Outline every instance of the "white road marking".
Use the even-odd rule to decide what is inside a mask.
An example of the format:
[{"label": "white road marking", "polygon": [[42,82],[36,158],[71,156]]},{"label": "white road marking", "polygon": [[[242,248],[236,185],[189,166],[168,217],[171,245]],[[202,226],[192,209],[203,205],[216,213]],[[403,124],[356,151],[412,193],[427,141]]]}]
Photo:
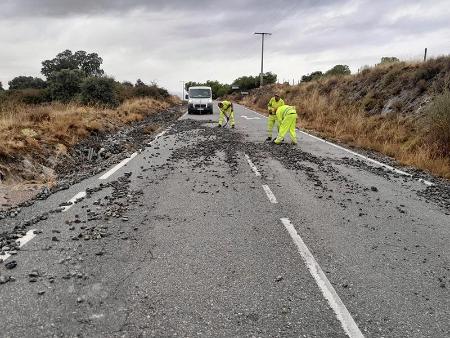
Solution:
[{"label": "white road marking", "polygon": [[[18,241],[19,247],[22,247],[36,236],[37,235],[33,232],[36,230],[32,229],[34,230],[29,230],[24,236],[16,240]],[[6,254],[0,255],[0,261],[5,261],[12,255],[8,252],[4,253]]]},{"label": "white road marking", "polygon": [[87,195],[85,191],[83,191],[78,193],[67,202],[72,204],[64,206],[62,212],[66,212],[67,211],[75,204],[77,200],[84,198]]},{"label": "white road marking", "polygon": [[261,118],[257,117],[247,117],[246,115],[242,115],[240,116],[248,120],[258,120]]},{"label": "white road marking", "polygon": [[266,194],[270,202],[274,204],[278,203],[276,198],[272,191],[271,190],[268,185],[262,185],[262,187]]},{"label": "white road marking", "polygon": [[249,156],[248,155],[244,153],[245,158],[246,158],[249,165],[257,177],[260,177],[261,175],[257,168],[251,160]]},{"label": "white road marking", "polygon": [[[135,157],[138,155],[138,152],[134,152],[130,157],[123,160],[108,171],[106,173],[99,177],[100,180],[105,180],[107,179],[117,171],[129,162]],[[155,138],[150,142],[147,144],[149,145],[153,144],[156,140],[165,134],[172,126],[172,125],[167,128],[155,136]]]},{"label": "white road marking", "polygon": [[281,218],[281,221],[289,233],[295,244],[308,269],[315,280],[325,298],[335,313],[337,318],[340,322],[346,334],[352,338],[359,338],[364,337],[351,315],[342,301],[329,281],[319,265],[288,218]]},{"label": "white road marking", "polygon": [[100,177],[98,178],[101,180],[105,180],[115,173],[115,172],[121,168],[134,158],[136,155],[137,157],[137,151],[130,156],[130,157],[123,160],[108,171]]},{"label": "white road marking", "polygon": [[[341,146],[316,136],[308,133],[297,128],[297,132],[298,131],[303,134],[332,146],[349,153],[353,155],[361,158],[367,161],[377,165],[401,175],[409,177],[413,177],[413,175],[383,163],[370,158],[363,155]],[[421,178],[418,181],[428,186],[432,186],[435,184]],[[265,118],[267,118],[267,116],[243,106],[241,107]]]}]

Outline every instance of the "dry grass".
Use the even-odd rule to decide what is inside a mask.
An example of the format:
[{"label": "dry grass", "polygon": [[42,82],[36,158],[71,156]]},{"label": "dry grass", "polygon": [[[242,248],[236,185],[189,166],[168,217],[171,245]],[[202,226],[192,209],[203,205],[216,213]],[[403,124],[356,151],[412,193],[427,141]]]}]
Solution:
[{"label": "dry grass", "polygon": [[127,100],[116,109],[104,109],[74,104],[53,103],[48,105],[38,106],[11,104],[0,106],[0,159],[11,161],[17,158],[22,154],[32,154],[36,156],[47,156],[68,148],[94,132],[112,130],[126,123],[142,120],[146,116],[160,111],[174,104],[174,98],[163,101],[145,98]]},{"label": "dry grass", "polygon": [[[338,81],[344,82],[347,87],[349,78],[338,79],[328,79],[313,83],[302,84],[298,86],[274,86],[269,89],[251,94],[243,99],[242,103],[257,109],[262,112],[266,112],[266,104],[274,92],[279,92],[287,104],[295,105],[299,114],[299,127],[314,131],[322,136],[350,145],[376,151],[395,158],[400,164],[414,166],[450,180],[450,154],[442,151],[442,145],[429,137],[430,128],[425,128],[419,117],[411,115],[399,114],[389,114],[385,116],[378,114],[368,114],[361,105],[360,99],[352,101],[344,99]],[[439,107],[443,106],[443,102],[439,102]],[[439,120],[442,126],[442,118]],[[348,92],[344,95],[352,94]]]}]

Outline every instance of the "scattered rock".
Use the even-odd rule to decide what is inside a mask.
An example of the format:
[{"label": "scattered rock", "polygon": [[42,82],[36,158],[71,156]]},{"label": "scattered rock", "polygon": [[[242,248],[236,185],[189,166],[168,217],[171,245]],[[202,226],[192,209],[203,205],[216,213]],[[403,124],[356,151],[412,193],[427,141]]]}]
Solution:
[{"label": "scattered rock", "polygon": [[8,269],[13,269],[17,266],[17,262],[15,260],[11,260],[13,261],[10,261],[5,264],[5,268]]}]

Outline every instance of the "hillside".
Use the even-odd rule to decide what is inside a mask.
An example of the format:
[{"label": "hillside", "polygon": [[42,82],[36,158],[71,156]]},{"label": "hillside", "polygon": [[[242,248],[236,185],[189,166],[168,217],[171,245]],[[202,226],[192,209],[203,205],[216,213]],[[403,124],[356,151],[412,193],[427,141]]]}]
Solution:
[{"label": "hillside", "polygon": [[275,92],[279,93],[287,104],[295,105],[299,113],[299,127],[311,130],[324,137],[349,145],[376,151],[394,158],[401,164],[416,167],[446,178],[450,178],[450,93],[450,57],[442,57],[422,63],[397,62],[366,69],[355,75],[336,77],[323,77],[317,80],[293,86],[285,85],[271,85],[251,91],[247,97],[233,96],[241,103],[265,112],[267,103]]}]

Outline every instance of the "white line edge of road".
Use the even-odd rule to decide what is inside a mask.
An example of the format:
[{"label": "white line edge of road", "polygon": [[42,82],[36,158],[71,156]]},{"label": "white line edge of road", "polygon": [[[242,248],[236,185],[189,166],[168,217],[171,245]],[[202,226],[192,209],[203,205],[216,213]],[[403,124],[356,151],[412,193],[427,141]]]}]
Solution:
[{"label": "white line edge of road", "polygon": [[83,198],[86,197],[87,193],[84,191],[82,191],[78,193],[67,202],[71,204],[63,207],[62,212],[65,212],[69,210],[78,200]]},{"label": "white line edge of road", "polygon": [[[356,152],[321,138],[301,130],[297,128],[298,131],[303,134],[332,146],[349,153],[353,155],[361,158],[367,161],[377,165],[394,172],[404,176],[412,177],[413,175],[378,161]],[[434,186],[434,183],[424,179],[420,178],[419,177],[418,181],[428,186]],[[248,108],[244,106],[240,105],[242,107],[247,110],[266,118],[266,116]]]},{"label": "white line edge of road", "polygon": [[[23,236],[15,241],[19,243],[19,247],[21,247],[31,240],[36,236],[35,231],[35,229],[31,230],[30,230]],[[0,255],[0,261],[5,261],[12,255],[8,252],[4,253],[6,254]]]},{"label": "white line edge of road", "polygon": [[[137,156],[138,152],[134,152],[130,157],[123,160],[108,171],[99,178],[100,180],[104,180],[108,178],[118,170],[130,161]],[[68,201],[69,205],[67,205],[62,208],[62,212],[68,211],[78,200],[83,198],[87,196],[86,191],[82,191],[78,193]],[[26,235],[16,241],[20,242],[19,246],[21,247],[34,238],[37,235],[33,232],[36,230],[31,230],[26,233]],[[155,138],[148,144],[150,145],[156,141],[160,137],[164,135],[173,125],[170,126],[155,136]],[[11,256],[8,252],[3,255],[0,255],[0,261],[4,261]],[[188,112],[187,111],[178,119],[180,119],[186,116]]]},{"label": "white line edge of road", "polygon": [[280,218],[281,221],[289,233],[308,269],[315,280],[325,298],[336,315],[342,326],[342,327],[347,335],[352,338],[363,338],[364,336],[358,327],[356,323],[344,304],[327,278],[323,271],[306,245],[288,218]]},{"label": "white line edge of road", "polygon": [[[101,180],[105,180],[107,179],[117,171],[124,166],[129,162],[135,157],[138,155],[138,152],[134,152],[130,157],[126,158],[112,168],[101,176],[98,178]],[[147,145],[151,145],[158,139],[162,136],[169,131],[170,128],[172,128],[173,124],[172,124],[164,130],[156,135],[152,141],[147,144]],[[177,119],[179,120],[186,116],[188,112],[186,111],[182,116]]]},{"label": "white line edge of road", "polygon": [[120,162],[104,174],[100,177],[98,178],[101,180],[105,180],[107,179],[117,171],[124,166],[135,157],[137,156],[137,151],[130,156],[131,157],[126,158]]},{"label": "white line edge of road", "polygon": [[258,178],[259,177],[261,176],[261,175],[254,163],[252,162],[249,156],[245,153],[244,154],[244,155],[248,163],[252,170]]},{"label": "white line edge of road", "polygon": [[276,197],[273,193],[268,185],[262,185],[262,187],[266,194],[269,200],[272,204],[276,204],[278,203]]}]

